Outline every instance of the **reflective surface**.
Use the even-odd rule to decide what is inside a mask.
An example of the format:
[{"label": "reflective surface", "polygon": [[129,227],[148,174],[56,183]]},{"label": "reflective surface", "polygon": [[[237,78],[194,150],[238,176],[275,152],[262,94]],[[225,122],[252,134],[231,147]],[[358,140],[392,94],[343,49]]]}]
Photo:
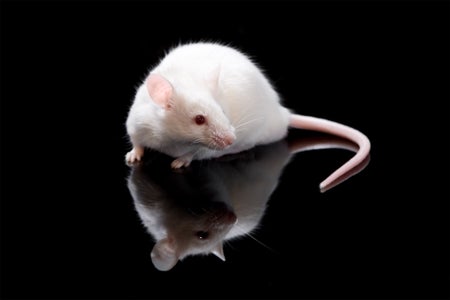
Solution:
[{"label": "reflective surface", "polygon": [[[449,150],[448,6],[441,4],[307,2],[187,4],[144,2],[109,3],[35,4],[2,1],[1,18],[2,91],[1,100],[1,297],[7,299],[292,298],[449,298]],[[286,106],[297,112],[342,122],[365,132],[373,144],[370,160],[365,169],[325,193],[320,193],[318,183],[353,155],[351,144],[316,133],[292,130],[287,139],[231,158],[196,163],[180,174],[169,170],[169,158],[150,151],[144,163],[133,168],[124,164],[124,154],[129,150],[124,123],[137,84],[172,44],[193,39],[225,40],[247,52],[259,63],[276,85]],[[168,21],[178,25],[173,29],[166,25]],[[282,16],[278,22],[272,21],[274,16]],[[170,232],[171,242],[163,238]]]},{"label": "reflective surface", "polygon": [[[341,148],[357,151],[357,147],[346,141],[328,137],[329,138],[306,138],[294,140],[289,143],[285,140],[269,145],[257,147],[249,151],[212,160],[196,162],[187,169],[173,170],[169,167],[172,158],[153,153],[153,157],[145,157],[144,161],[133,165],[128,181],[128,187],[133,198],[137,212],[148,231],[156,242],[151,253],[152,262],[157,269],[164,271],[172,269],[178,261],[192,255],[213,254],[225,262],[223,244],[228,241],[247,236],[264,246],[268,247],[251,235],[260,226],[270,195],[275,191],[284,168],[295,153],[310,150]],[[361,170],[367,163],[356,169]]]}]

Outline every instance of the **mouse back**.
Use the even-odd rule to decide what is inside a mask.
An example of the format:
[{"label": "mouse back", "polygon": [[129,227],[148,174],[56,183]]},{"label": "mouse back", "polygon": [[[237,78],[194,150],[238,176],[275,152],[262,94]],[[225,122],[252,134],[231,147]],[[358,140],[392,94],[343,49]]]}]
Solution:
[{"label": "mouse back", "polygon": [[[280,105],[280,98],[270,82],[261,69],[248,56],[234,48],[214,43],[194,43],[179,46],[170,51],[151,73],[161,76],[172,86],[173,114],[166,124],[172,136],[186,141],[199,140],[201,144],[219,151],[207,152],[197,158],[216,157],[249,149],[258,144],[267,144],[278,140],[286,136],[289,119],[289,111]],[[205,132],[201,132],[202,126],[206,128]]]}]

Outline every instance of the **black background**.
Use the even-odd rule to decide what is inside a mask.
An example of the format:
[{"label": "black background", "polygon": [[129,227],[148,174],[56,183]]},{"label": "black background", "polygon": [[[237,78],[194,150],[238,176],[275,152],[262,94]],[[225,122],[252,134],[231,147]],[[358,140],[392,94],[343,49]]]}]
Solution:
[{"label": "black background", "polygon": [[[360,1],[343,2],[306,1],[192,2],[118,1],[40,2],[2,1],[1,10],[1,297],[14,299],[123,298],[449,298],[449,122],[449,2],[417,1]],[[129,170],[122,159],[129,149],[124,124],[137,85],[167,49],[179,43],[199,40],[220,41],[236,46],[253,57],[264,69],[282,95],[286,105],[299,113],[327,118],[350,125],[366,133],[372,142],[371,162],[363,172],[324,194],[318,192],[318,183],[351,156],[347,152],[331,150],[298,154],[286,168],[271,199],[262,224],[254,236],[273,250],[269,250],[250,239],[240,239],[225,247],[227,263],[211,256],[186,259],[169,272],[157,272],[148,257],[153,243],[137,217],[125,181]]]}]

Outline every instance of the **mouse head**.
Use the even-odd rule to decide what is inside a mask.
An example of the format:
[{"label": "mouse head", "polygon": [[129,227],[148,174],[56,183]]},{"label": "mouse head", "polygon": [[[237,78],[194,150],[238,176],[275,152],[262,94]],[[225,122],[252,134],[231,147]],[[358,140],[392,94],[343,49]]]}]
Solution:
[{"label": "mouse head", "polygon": [[231,145],[236,140],[235,130],[219,105],[208,92],[199,93],[194,91],[183,89],[177,90],[167,79],[160,75],[156,74],[150,74],[145,83],[148,92],[152,101],[160,107],[164,112],[164,121],[168,136],[175,140],[191,143],[198,143],[213,149],[224,149]]},{"label": "mouse head", "polygon": [[223,203],[217,202],[211,202],[215,205],[211,205],[200,214],[199,212],[187,218],[180,217],[167,224],[167,237],[156,242],[151,253],[151,258],[154,265],[159,271],[167,271],[174,267],[178,261],[188,256],[201,254],[205,255],[210,254],[214,254],[225,262],[225,257],[223,251],[223,242],[227,234],[237,221],[236,215],[228,206]]}]

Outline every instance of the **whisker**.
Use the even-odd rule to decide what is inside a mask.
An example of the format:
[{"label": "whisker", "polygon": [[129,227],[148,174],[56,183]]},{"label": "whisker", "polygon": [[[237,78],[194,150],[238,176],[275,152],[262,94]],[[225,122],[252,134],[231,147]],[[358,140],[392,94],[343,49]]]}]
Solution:
[{"label": "whisker", "polygon": [[215,148],[214,145],[215,144],[211,141],[208,142],[208,147],[211,148]]},{"label": "whisker", "polygon": [[256,118],[248,120],[244,122],[238,124],[235,128],[235,130],[239,132],[240,130],[245,129],[245,127],[254,122],[261,120],[263,118],[259,117],[261,118]]},{"label": "whisker", "polygon": [[196,150],[193,154],[194,157],[201,149],[202,148],[200,148],[196,149]]},{"label": "whisker", "polygon": [[239,128],[240,124],[247,123],[250,118],[251,121],[253,117],[259,115],[249,109],[251,108],[249,106],[245,111],[241,112],[241,116],[236,122],[236,124]]},{"label": "whisker", "polygon": [[239,224],[237,224],[234,226],[246,236],[250,237],[252,240],[256,241],[256,242],[272,252],[275,252],[276,254],[276,251],[267,245],[260,241],[256,238],[249,232],[246,232],[237,225]]},{"label": "whisker", "polygon": [[236,124],[239,124],[240,123],[247,118],[251,117],[252,116],[257,114],[253,113],[249,113],[250,109],[249,106],[245,111],[241,112],[241,116],[236,122]]},{"label": "whisker", "polygon": [[239,128],[243,126],[247,125],[251,123],[262,119],[262,117],[257,117],[259,118],[255,118],[247,120],[244,122],[238,123],[236,127],[237,128]]},{"label": "whisker", "polygon": [[194,144],[197,144],[202,143],[202,138],[200,137],[195,139],[191,142]]},{"label": "whisker", "polygon": [[189,208],[187,209],[188,213],[189,213],[194,216],[198,217],[202,216],[200,214],[195,212],[193,209]]},{"label": "whisker", "polygon": [[223,243],[223,245],[230,248],[234,251],[236,250],[236,247],[233,246],[233,243],[228,240],[224,240]]}]

